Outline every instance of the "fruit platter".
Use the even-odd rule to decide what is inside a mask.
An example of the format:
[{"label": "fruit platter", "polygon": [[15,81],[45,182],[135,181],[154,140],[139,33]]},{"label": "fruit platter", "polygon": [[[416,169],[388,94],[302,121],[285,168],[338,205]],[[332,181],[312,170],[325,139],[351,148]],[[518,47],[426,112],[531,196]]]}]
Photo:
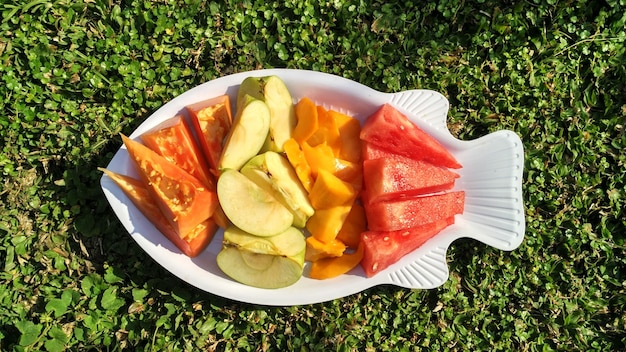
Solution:
[{"label": "fruit platter", "polygon": [[101,187],[112,209],[137,245],[169,272],[201,290],[236,301],[273,306],[313,304],[348,296],[377,285],[388,284],[411,289],[431,289],[444,284],[449,275],[446,254],[452,242],[460,238],[470,238],[504,251],[514,250],[523,242],[525,227],[522,187],[524,152],[520,138],[513,131],[501,130],[473,140],[458,140],[447,129],[448,100],[438,92],[419,89],[387,94],[338,76],[306,70],[271,69],[238,73],[212,80],[181,94],[153,113],[130,136],[122,136],[120,148],[103,171]]}]

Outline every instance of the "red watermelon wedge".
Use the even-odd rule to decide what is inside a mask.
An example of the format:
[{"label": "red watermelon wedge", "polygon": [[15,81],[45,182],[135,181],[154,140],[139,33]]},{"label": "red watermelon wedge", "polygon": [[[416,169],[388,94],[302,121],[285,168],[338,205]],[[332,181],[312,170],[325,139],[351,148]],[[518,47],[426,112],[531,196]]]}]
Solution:
[{"label": "red watermelon wedge", "polygon": [[461,166],[452,154],[448,151],[434,138],[422,130],[404,115],[392,106],[388,104],[384,104],[383,106],[368,118],[362,127],[360,135],[361,140],[374,144],[387,151],[407,157],[416,160],[423,160],[439,166],[453,168],[460,168]]},{"label": "red watermelon wedge", "polygon": [[450,217],[415,227],[396,231],[367,231],[361,234],[361,242],[364,247],[364,254],[361,264],[367,277],[371,277],[395,263],[409,253],[418,248],[431,238],[448,226],[454,223],[454,218]]},{"label": "red watermelon wedge", "polygon": [[381,158],[395,158],[400,156],[392,152],[386,150],[375,144],[370,143],[366,141],[362,141],[362,156],[363,160],[371,160]]},{"label": "red watermelon wedge", "polygon": [[389,200],[395,198],[403,198],[431,193],[440,192],[452,189],[454,185],[455,180],[459,175],[447,169],[422,161],[418,161],[399,156],[393,157],[388,157],[363,161],[363,168],[364,184],[369,196],[369,201],[378,201]]},{"label": "red watermelon wedge", "polygon": [[369,201],[369,196],[366,189],[363,201],[367,202],[365,208],[369,231],[393,231],[411,228],[434,222],[463,213],[465,194],[463,191],[459,191],[407,198],[399,198],[383,201],[375,202]]}]

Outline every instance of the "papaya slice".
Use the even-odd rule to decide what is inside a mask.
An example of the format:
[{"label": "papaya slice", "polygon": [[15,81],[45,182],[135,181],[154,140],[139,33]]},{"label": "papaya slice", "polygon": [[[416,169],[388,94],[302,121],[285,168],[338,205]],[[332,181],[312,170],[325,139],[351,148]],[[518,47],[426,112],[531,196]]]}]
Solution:
[{"label": "papaya slice", "polygon": [[127,149],[131,159],[138,170],[142,180],[149,190],[165,217],[176,232],[182,235],[188,233],[195,227],[211,217],[215,211],[218,201],[216,192],[209,190],[206,185],[178,166],[169,161],[143,144],[122,135],[123,142]]},{"label": "papaya slice", "polygon": [[115,182],[118,186],[144,216],[169,240],[186,255],[190,257],[195,257],[205,249],[214,237],[218,227],[213,219],[207,219],[196,226],[189,232],[181,235],[172,227],[157,205],[145,184],[140,180],[105,169],[99,167],[99,170],[103,172]]}]

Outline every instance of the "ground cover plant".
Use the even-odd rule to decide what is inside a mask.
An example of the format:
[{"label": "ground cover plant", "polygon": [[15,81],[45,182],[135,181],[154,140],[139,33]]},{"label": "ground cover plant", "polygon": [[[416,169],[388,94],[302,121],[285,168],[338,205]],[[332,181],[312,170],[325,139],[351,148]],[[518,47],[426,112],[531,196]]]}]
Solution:
[{"label": "ground cover plant", "polygon": [[[626,68],[626,3],[622,0],[592,1],[401,1],[302,1],[298,2],[167,0],[93,0],[1,1],[0,5],[0,351],[125,350],[295,350],[299,351],[450,350],[536,351],[563,350],[624,350],[626,346],[626,170]],[[435,290],[411,290],[382,286],[342,299],[308,306],[280,308],[243,304],[199,291],[168,273],[141,251],[118,222],[100,190],[97,167],[106,165],[120,145],[119,133],[129,134],[152,112],[177,95],[201,83],[231,73],[273,67],[308,69],[337,74],[385,92],[422,88],[437,90],[450,99],[449,128],[458,139],[471,139],[499,129],[513,129],[523,140],[525,149],[524,196],[527,223],[526,238],[518,250],[504,253],[470,240],[457,240],[449,250],[450,280]]]}]

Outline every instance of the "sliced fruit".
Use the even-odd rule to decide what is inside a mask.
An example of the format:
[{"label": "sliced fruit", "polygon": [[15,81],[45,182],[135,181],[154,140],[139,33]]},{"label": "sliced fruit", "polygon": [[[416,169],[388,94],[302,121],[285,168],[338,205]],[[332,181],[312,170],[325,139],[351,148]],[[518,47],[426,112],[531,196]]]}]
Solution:
[{"label": "sliced fruit", "polygon": [[305,260],[310,261],[315,261],[319,260],[323,258],[334,257],[338,257],[342,255],[345,251],[347,247],[344,243],[339,240],[335,239],[327,243],[321,242],[316,238],[312,236],[306,238],[306,249]]},{"label": "sliced fruit", "polygon": [[317,210],[322,209],[326,209],[337,205],[352,204],[356,198],[358,193],[350,183],[343,181],[326,170],[319,170],[318,175],[312,188],[309,194],[309,198],[313,207]]},{"label": "sliced fruit", "polygon": [[318,170],[322,169],[330,172],[334,172],[336,168],[336,160],[332,148],[325,144],[321,144],[314,146],[314,147],[305,142],[301,146],[306,160],[311,170],[311,174],[314,179],[318,176]]},{"label": "sliced fruit", "polygon": [[418,161],[398,156],[394,158],[381,158],[363,161],[364,186],[368,193],[369,201],[381,201],[396,198],[409,197],[428,193],[432,193],[444,191],[452,189],[456,179],[460,176],[446,168],[439,167],[423,161]]},{"label": "sliced fruit", "polygon": [[167,160],[144,145],[127,137],[122,135],[123,142],[127,149],[131,159],[137,168],[142,180],[148,187],[152,196],[168,221],[177,233],[182,234],[189,233],[192,229],[212,216],[217,206],[217,194],[209,190],[204,184],[181,168]]},{"label": "sliced fruit", "polygon": [[282,205],[274,195],[262,188],[238,171],[231,169],[226,169],[221,173],[217,183],[217,192],[220,204],[224,212],[232,224],[249,233],[259,236],[272,236],[283,232],[293,224],[293,215],[286,207]]},{"label": "sliced fruit", "polygon": [[230,226],[224,231],[223,246],[230,247],[234,247],[240,250],[254,253],[274,255],[288,257],[299,256],[306,245],[304,236],[301,230],[291,227],[283,232],[273,236],[265,237],[256,236],[246,232],[234,226]]},{"label": "sliced fruit", "polygon": [[299,144],[303,143],[318,130],[318,121],[317,108],[314,102],[305,96],[295,106],[296,115],[297,119],[297,123],[293,133],[293,139]]},{"label": "sliced fruit", "polygon": [[313,215],[314,210],[309,200],[306,189],[302,185],[295,171],[287,159],[276,152],[268,151],[252,158],[241,168],[241,173],[274,196],[288,209],[292,212],[294,219],[293,225],[300,228],[304,228],[306,221]]},{"label": "sliced fruit", "polygon": [[347,115],[333,110],[329,110],[329,115],[334,119],[340,135],[341,143],[340,151],[338,157],[347,161],[354,163],[358,163],[362,160],[361,151],[362,147],[360,137],[361,126],[359,120]]},{"label": "sliced fruit", "polygon": [[267,150],[278,152],[284,152],[283,146],[286,141],[291,138],[297,122],[295,109],[292,97],[287,87],[280,77],[273,75],[262,77],[248,77],[241,83],[238,93],[238,105],[243,96],[247,94],[265,102],[270,110],[270,124],[266,142]]},{"label": "sliced fruit", "polygon": [[352,162],[344,159],[336,158],[335,161],[335,169],[333,175],[346,182],[351,184],[358,193],[363,187],[363,163],[359,162]]},{"label": "sliced fruit", "polygon": [[304,249],[298,257],[286,257],[278,255],[263,254],[240,250],[235,247],[224,247],[218,254],[216,259],[218,267],[227,275],[234,280],[249,286],[268,289],[274,289],[286,287],[292,285],[298,281],[302,276],[304,261]]},{"label": "sliced fruit", "polygon": [[209,99],[187,106],[186,109],[188,112],[202,149],[209,165],[211,172],[218,177],[218,169],[219,159],[223,149],[223,144],[232,124],[232,116],[230,99],[228,95],[223,95]]},{"label": "sliced fruit", "polygon": [[249,95],[244,95],[241,102],[238,102],[237,114],[227,137],[222,154],[219,161],[218,170],[230,169],[239,170],[245,163],[259,152],[264,144],[269,131],[270,121],[270,111],[267,105],[264,101],[256,99]]},{"label": "sliced fruit", "polygon": [[309,192],[313,184],[314,180],[312,174],[311,169],[302,150],[300,146],[297,141],[293,138],[284,143],[285,153],[290,163],[294,169],[301,183],[307,192]]},{"label": "sliced fruit", "polygon": [[297,282],[302,275],[306,245],[302,231],[290,226],[284,231],[273,236],[265,237],[256,236],[234,226],[231,226],[224,231],[223,247],[217,256],[218,267],[227,275],[238,282],[255,287],[271,289],[285,287]]},{"label": "sliced fruit", "polygon": [[231,225],[229,220],[225,213],[224,213],[222,208],[219,204],[219,201],[218,204],[212,217],[212,219],[214,219],[218,226],[224,229]]},{"label": "sliced fruit", "polygon": [[363,160],[372,160],[380,158],[391,158],[393,159],[401,156],[391,151],[384,149],[380,146],[366,141],[362,141],[362,156]]},{"label": "sliced fruit", "polygon": [[198,179],[211,190],[215,190],[215,180],[214,176],[210,171],[205,161],[199,146],[196,143],[190,126],[186,119],[181,115],[176,116],[167,120],[151,129],[140,136],[141,141],[148,147],[162,156],[169,161],[180,167]]},{"label": "sliced fruit", "polygon": [[331,257],[318,260],[311,263],[309,277],[316,279],[330,279],[346,273],[358,266],[364,255],[364,247],[360,244],[354,253],[345,253],[339,257]]},{"label": "sliced fruit", "polygon": [[339,131],[335,120],[323,106],[317,106],[318,124],[318,129],[305,141],[310,145],[314,147],[320,144],[325,144],[331,148],[334,156],[339,156],[341,149],[341,142],[342,142]]},{"label": "sliced fruit", "polygon": [[308,220],[306,227],[310,234],[320,241],[328,243],[336,238],[344,223],[349,213],[352,206],[350,203],[345,205],[341,205],[326,209],[316,209],[315,214]]},{"label": "sliced fruit", "polygon": [[421,129],[404,115],[392,106],[388,104],[385,104],[373,114],[368,117],[361,129],[360,138],[365,141],[380,146],[381,148],[415,160],[424,160],[439,166],[454,168],[460,168],[461,166],[452,154],[435,139]]},{"label": "sliced fruit", "polygon": [[167,220],[153,199],[146,185],[140,180],[116,173],[106,169],[98,168],[114,181],[144,216],[168,239],[187,256],[192,257],[196,256],[204,250],[213,238],[218,226],[212,219],[208,219],[198,225],[188,233],[181,235],[177,233]]},{"label": "sliced fruit", "polygon": [[448,217],[436,221],[411,228],[394,231],[370,231],[364,232],[361,236],[362,244],[364,248],[364,254],[361,264],[367,277],[371,277],[400,260],[404,256],[418,248],[431,238],[448,226],[454,223],[454,217]]},{"label": "sliced fruit", "polygon": [[377,202],[368,202],[365,207],[368,223],[368,228],[373,231],[393,231],[411,228],[455,216],[453,215],[463,213],[465,195],[463,191],[455,191],[455,192],[408,198],[395,199]]},{"label": "sliced fruit", "polygon": [[343,225],[337,235],[336,238],[344,243],[351,248],[356,248],[360,241],[360,235],[367,230],[367,221],[364,207],[360,204],[355,202],[347,216]]}]

